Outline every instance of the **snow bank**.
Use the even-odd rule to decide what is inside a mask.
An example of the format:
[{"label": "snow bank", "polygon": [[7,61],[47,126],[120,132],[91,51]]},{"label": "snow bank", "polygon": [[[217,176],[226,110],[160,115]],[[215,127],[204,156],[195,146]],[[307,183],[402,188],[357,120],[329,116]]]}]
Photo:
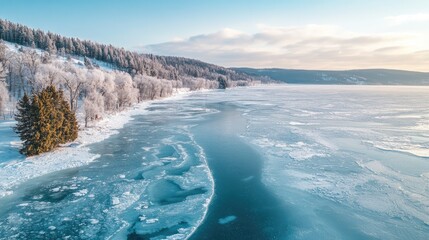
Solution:
[{"label": "snow bank", "polygon": [[[114,114],[105,116],[104,119],[94,123],[91,127],[80,130],[78,139],[74,142],[63,146],[51,152],[23,159],[22,156],[2,163],[0,166],[0,198],[13,194],[13,188],[19,184],[33,178],[38,177],[53,172],[71,168],[79,167],[88,164],[98,158],[99,155],[90,153],[89,145],[98,142],[102,141],[115,134],[136,115],[143,114],[151,103],[155,102],[176,100],[185,96],[191,92],[187,89],[178,89],[172,96],[165,99],[143,102],[132,107],[124,111]],[[8,147],[10,151],[18,152],[18,150],[11,141]]]}]

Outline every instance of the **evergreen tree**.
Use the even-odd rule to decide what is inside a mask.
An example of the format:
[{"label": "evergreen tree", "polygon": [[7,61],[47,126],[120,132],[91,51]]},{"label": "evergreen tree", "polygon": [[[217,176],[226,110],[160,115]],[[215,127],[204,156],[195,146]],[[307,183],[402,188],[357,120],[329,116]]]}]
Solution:
[{"label": "evergreen tree", "polygon": [[20,152],[23,154],[27,155],[28,146],[30,141],[26,141],[34,134],[32,132],[33,128],[32,123],[35,121],[31,118],[33,118],[32,109],[32,105],[29,98],[27,94],[24,94],[23,98],[18,102],[17,107],[17,113],[15,116],[17,123],[15,130],[20,136],[20,138],[24,141],[23,144],[23,148]]},{"label": "evergreen tree", "polygon": [[49,151],[55,148],[60,144],[75,140],[77,138],[78,128],[74,113],[70,109],[69,104],[65,101],[62,92],[56,90],[54,86],[48,86],[39,93],[33,95],[31,101],[26,94],[18,104],[18,113],[15,118],[18,123],[15,129],[23,142],[23,147],[20,152],[28,156],[36,155],[45,152]]},{"label": "evergreen tree", "polygon": [[78,137],[78,126],[75,114],[70,108],[70,106],[67,101],[64,100],[63,93],[62,91],[59,91],[57,97],[59,105],[58,106],[59,111],[63,114],[64,122],[60,126],[62,127],[57,130],[61,133],[61,136],[60,143],[64,144],[65,143],[69,141],[74,140]]},{"label": "evergreen tree", "polygon": [[30,121],[29,126],[31,129],[30,134],[26,139],[20,138],[24,141],[23,148],[20,152],[28,156],[32,156],[45,152],[42,148],[44,139],[42,135],[45,135],[43,131],[45,131],[44,124],[41,122],[42,118],[43,104],[40,99],[38,95],[33,95],[31,103],[30,111],[24,114],[30,114],[31,123]]},{"label": "evergreen tree", "polygon": [[220,76],[219,78],[218,76],[219,89],[225,89],[230,86],[229,85],[229,84],[226,78],[222,76]]}]

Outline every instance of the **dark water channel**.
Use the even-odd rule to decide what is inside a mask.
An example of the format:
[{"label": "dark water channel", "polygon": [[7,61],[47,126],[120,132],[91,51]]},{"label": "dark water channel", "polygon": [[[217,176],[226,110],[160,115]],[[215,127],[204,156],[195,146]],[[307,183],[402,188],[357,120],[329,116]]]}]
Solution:
[{"label": "dark water channel", "polygon": [[220,103],[216,106],[221,112],[193,129],[198,143],[206,152],[207,159],[215,181],[215,192],[205,220],[190,239],[278,239],[283,239],[288,230],[286,218],[287,214],[285,206],[270,192],[266,188],[261,182],[262,159],[259,153],[243,142],[239,135],[245,131],[246,123],[239,111],[235,107]]}]

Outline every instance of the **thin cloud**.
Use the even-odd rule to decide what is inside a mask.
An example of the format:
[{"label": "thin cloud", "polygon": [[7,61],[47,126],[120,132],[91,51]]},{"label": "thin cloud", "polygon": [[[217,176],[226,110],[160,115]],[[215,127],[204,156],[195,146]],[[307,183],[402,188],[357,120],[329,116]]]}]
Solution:
[{"label": "thin cloud", "polygon": [[429,14],[422,13],[418,13],[416,14],[408,14],[393,16],[386,17],[385,20],[391,23],[391,24],[398,25],[410,23],[423,22],[429,22]]},{"label": "thin cloud", "polygon": [[285,28],[279,27],[259,26],[257,33],[251,34],[231,29],[224,29],[214,33],[195,36],[182,40],[163,43],[146,46],[144,50],[155,54],[180,56],[198,59],[209,62],[229,67],[238,66],[243,66],[263,68],[270,67],[314,69],[344,69],[367,68],[392,68],[427,71],[429,67],[429,52],[424,49],[416,49],[413,43],[417,36],[401,34],[388,34],[366,35],[346,31],[334,26],[314,25]]}]

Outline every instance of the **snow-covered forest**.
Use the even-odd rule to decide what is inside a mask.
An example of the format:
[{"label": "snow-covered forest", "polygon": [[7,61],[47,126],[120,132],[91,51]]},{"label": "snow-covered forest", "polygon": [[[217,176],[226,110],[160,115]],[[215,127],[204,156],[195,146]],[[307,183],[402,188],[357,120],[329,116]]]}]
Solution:
[{"label": "snow-covered forest", "polygon": [[16,101],[22,97],[25,93],[29,94],[40,90],[49,85],[53,85],[63,90],[72,110],[76,110],[83,107],[86,120],[92,120],[100,117],[105,113],[118,111],[137,102],[148,99],[154,99],[171,95],[175,88],[187,87],[192,89],[217,87],[217,81],[198,78],[184,78],[180,80],[167,80],[139,74],[132,77],[129,73],[117,70],[102,69],[93,67],[87,60],[86,65],[77,59],[57,57],[41,51],[16,45],[0,43],[0,74],[1,78],[0,89],[0,107],[1,113],[4,118],[11,118],[14,114]]},{"label": "snow-covered forest", "polygon": [[51,54],[56,54],[60,56],[75,55],[95,59],[107,63],[113,68],[127,72],[132,75],[145,75],[163,79],[174,80],[179,80],[183,77],[188,77],[203,78],[211,80],[216,80],[221,76],[225,77],[233,81],[243,81],[239,84],[245,84],[249,80],[253,80],[250,76],[230,69],[196,60],[179,57],[158,56],[150,54],[142,54],[129,51],[109,45],[101,44],[86,40],[81,40],[77,38],[72,38],[66,37],[56,34],[50,32],[46,33],[38,29],[32,29],[23,25],[14,23],[0,19],[0,39],[24,46],[41,49]]},{"label": "snow-covered forest", "polygon": [[105,114],[119,111],[133,104],[147,99],[151,100],[168,96],[180,88],[187,88],[191,90],[204,89],[210,89],[228,86],[240,86],[254,84],[255,80],[250,77],[225,68],[190,59],[139,54],[114,47],[62,36],[33,29],[6,21],[0,19],[0,49],[0,114],[2,118],[11,118],[15,115],[15,104],[25,93],[30,94],[51,85],[63,91],[73,111],[79,110],[86,125],[91,121],[100,118]]}]

